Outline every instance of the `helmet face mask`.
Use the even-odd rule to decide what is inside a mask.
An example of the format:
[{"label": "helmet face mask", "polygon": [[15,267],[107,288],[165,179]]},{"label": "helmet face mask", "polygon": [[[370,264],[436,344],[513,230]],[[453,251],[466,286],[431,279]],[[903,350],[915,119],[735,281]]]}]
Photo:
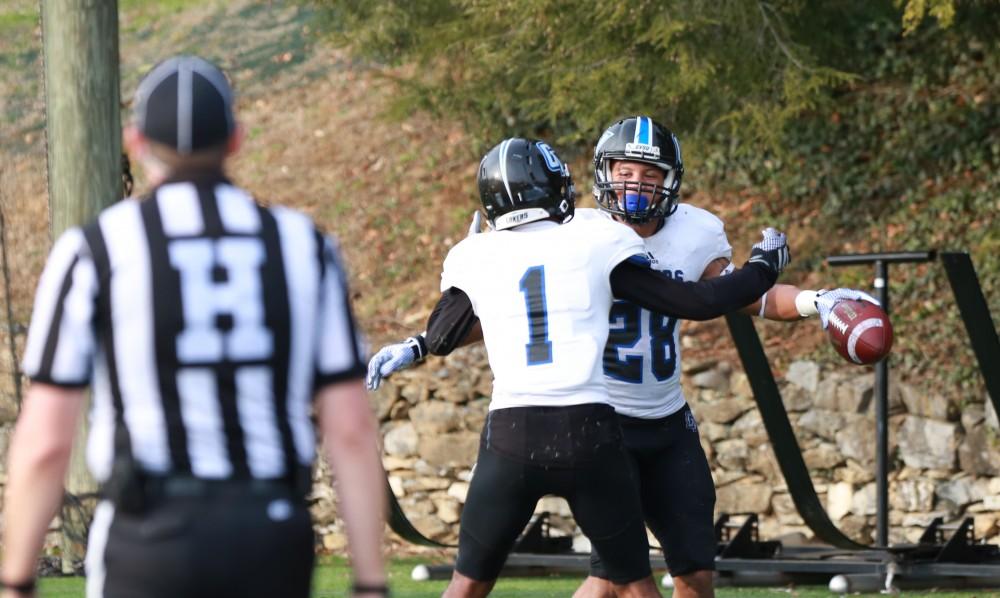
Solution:
[{"label": "helmet face mask", "polygon": [[575,190],[568,168],[559,158],[551,147],[541,141],[510,137],[490,150],[481,161],[477,178],[481,201],[491,227],[500,230],[535,221],[549,219],[562,223],[572,218],[574,212]]},{"label": "helmet face mask", "polygon": [[[599,208],[613,215],[619,220],[632,224],[640,224],[669,217],[676,209],[683,172],[683,166],[679,144],[675,136],[666,128],[647,117],[638,116],[624,119],[613,124],[603,134],[595,148],[594,168],[595,172],[594,195]],[[658,185],[648,182],[614,180],[613,168],[615,161],[629,161],[654,166],[664,173],[663,185]]]}]

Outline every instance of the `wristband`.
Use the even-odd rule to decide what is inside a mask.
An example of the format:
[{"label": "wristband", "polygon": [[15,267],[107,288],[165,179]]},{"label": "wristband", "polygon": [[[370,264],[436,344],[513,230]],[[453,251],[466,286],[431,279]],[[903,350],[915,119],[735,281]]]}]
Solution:
[{"label": "wristband", "polygon": [[36,579],[30,579],[30,580],[18,583],[11,583],[3,581],[0,581],[0,589],[5,590],[10,590],[20,594],[32,594],[36,589]]},{"label": "wristband", "polygon": [[819,314],[815,304],[818,294],[816,291],[808,290],[803,290],[795,296],[795,305],[798,312],[802,317],[807,317]]},{"label": "wristband", "polygon": [[412,337],[407,338],[405,342],[413,344],[410,345],[414,355],[414,362],[420,362],[427,356],[427,348],[426,341],[423,335],[417,335]]},{"label": "wristband", "polygon": [[376,594],[383,596],[389,596],[390,592],[388,586],[385,584],[366,584],[354,582],[351,587],[351,594],[363,594],[365,593]]}]

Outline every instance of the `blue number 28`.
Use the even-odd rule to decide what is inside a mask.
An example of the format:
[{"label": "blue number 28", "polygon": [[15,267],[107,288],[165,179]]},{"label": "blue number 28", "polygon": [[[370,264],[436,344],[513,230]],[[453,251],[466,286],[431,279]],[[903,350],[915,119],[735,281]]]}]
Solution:
[{"label": "blue number 28", "polygon": [[[639,384],[643,382],[643,371],[644,359],[643,355],[627,355],[623,358],[619,357],[619,350],[634,348],[643,335],[640,329],[642,309],[637,305],[623,301],[616,301],[612,306],[609,317],[611,328],[604,353],[604,370],[606,375],[616,379],[631,383]],[[678,320],[651,312],[649,326],[651,369],[655,378],[659,381],[667,380],[676,372],[676,352],[674,344],[674,332]]]},{"label": "blue number 28", "polygon": [[527,365],[531,366],[552,363],[552,344],[548,337],[548,327],[545,285],[545,273],[543,265],[528,267],[520,281],[520,289],[524,295],[529,327],[529,336],[530,342],[526,344]]}]

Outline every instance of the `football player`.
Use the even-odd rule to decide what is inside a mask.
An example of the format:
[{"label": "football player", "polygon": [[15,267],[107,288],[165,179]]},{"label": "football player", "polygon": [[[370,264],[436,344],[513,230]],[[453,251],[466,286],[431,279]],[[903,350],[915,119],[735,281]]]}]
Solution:
[{"label": "football player", "polygon": [[[663,547],[677,598],[712,596],[716,542],[713,523],[715,492],[710,469],[700,442],[696,422],[681,390],[679,328],[677,319],[619,299],[611,308],[611,330],[604,354],[604,367],[612,403],[620,417],[624,441],[639,481],[646,524]],[[647,116],[636,116],[613,123],[598,140],[594,154],[595,198],[603,215],[627,224],[643,238],[653,266],[678,280],[708,280],[732,272],[732,252],[722,221],[708,211],[677,201],[684,169],[679,142],[671,131]],[[742,311],[772,320],[792,321],[819,314],[825,329],[829,310],[843,299],[875,300],[863,292],[846,289],[819,292],[779,283]],[[614,595],[599,555],[592,550],[590,575],[575,595],[579,598]]]},{"label": "football player", "polygon": [[372,362],[376,383],[383,364],[405,352],[413,361],[427,353],[445,355],[462,343],[479,323],[495,379],[488,418],[484,426],[476,468],[462,515],[455,572],[444,596],[485,596],[491,589],[512,546],[543,495],[563,496],[600,557],[609,584],[619,596],[659,596],[650,572],[638,485],[621,442],[621,433],[604,378],[602,358],[609,331],[608,316],[615,296],[670,317],[708,319],[747,305],[768,290],[789,259],[784,235],[768,228],[743,268],[726,277],[694,283],[681,281],[650,268],[643,241],[632,229],[607,218],[574,218],[574,189],[568,169],[546,143],[513,137],[499,144],[483,157],[478,174],[480,198],[493,233],[469,236],[450,251],[444,263],[440,298],[429,319],[426,337],[412,337],[397,351],[382,351]]},{"label": "football player", "polygon": [[[638,475],[646,522],[665,550],[677,597],[712,596],[715,538],[712,520],[715,494],[710,471],[698,437],[696,423],[680,387],[680,348],[678,319],[642,308],[626,299],[614,302],[610,315],[611,328],[604,354],[604,370],[613,406],[621,416],[625,444]],[[730,272],[732,251],[721,221],[709,212],[677,201],[684,169],[677,137],[649,117],[631,117],[610,125],[595,147],[595,196],[602,211],[576,210],[577,219],[609,217],[627,224],[643,238],[654,268],[681,281],[711,278]],[[776,285],[743,311],[770,319],[791,321],[818,314],[825,329],[828,312],[841,300],[858,298],[876,302],[866,294],[848,289],[820,292],[800,289],[791,285]],[[377,386],[381,377],[423,358],[426,352],[418,348],[421,336],[379,350],[369,365],[369,386]],[[592,554],[592,572],[576,596],[612,596],[613,587],[595,550]]]}]

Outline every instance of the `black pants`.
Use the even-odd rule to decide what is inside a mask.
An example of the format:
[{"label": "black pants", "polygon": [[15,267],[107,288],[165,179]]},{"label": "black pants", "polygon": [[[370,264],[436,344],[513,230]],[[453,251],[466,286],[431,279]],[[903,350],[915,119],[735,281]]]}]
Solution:
[{"label": "black pants", "polygon": [[590,404],[570,407],[533,407],[502,409],[490,412],[482,436],[478,460],[462,515],[456,571],[478,581],[489,581],[497,578],[516,539],[530,519],[537,502],[542,496],[552,494],[566,499],[578,524],[602,557],[609,579],[617,583],[637,581],[650,575],[648,546],[641,518],[638,488],[621,443],[621,433],[614,411],[607,405]]},{"label": "black pants", "polygon": [[[700,570],[715,570],[716,541],[713,520],[715,493],[710,467],[700,442],[696,423],[689,407],[664,418],[650,420],[620,416],[624,444],[639,485],[645,522],[664,549],[666,563],[671,574],[676,576]],[[591,551],[591,576],[612,579],[598,551]]]},{"label": "black pants", "polygon": [[314,556],[314,545],[310,514],[304,502],[289,491],[261,492],[242,492],[236,487],[202,496],[171,497],[154,500],[142,514],[116,512],[110,502],[100,503],[92,525],[87,558],[87,598],[241,598],[270,597],[305,598],[309,597]]}]

